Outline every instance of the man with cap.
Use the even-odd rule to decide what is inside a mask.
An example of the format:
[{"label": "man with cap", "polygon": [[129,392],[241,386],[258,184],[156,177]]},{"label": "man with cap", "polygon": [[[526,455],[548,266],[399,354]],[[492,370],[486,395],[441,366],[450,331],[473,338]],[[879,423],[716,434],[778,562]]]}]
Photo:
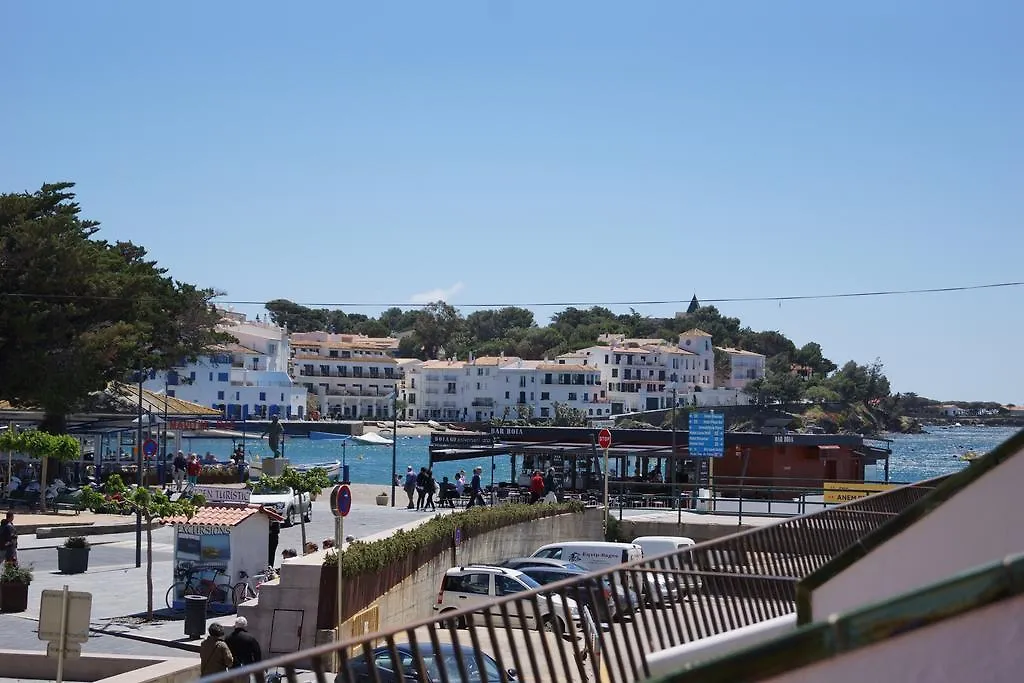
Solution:
[{"label": "man with cap", "polygon": [[233,632],[224,639],[232,655],[234,669],[261,661],[262,657],[261,649],[258,640],[247,632],[247,621],[245,617],[239,617],[235,620]]},{"label": "man with cap", "polygon": [[173,478],[175,485],[176,492],[181,492],[186,474],[186,471],[188,463],[182,450],[178,450],[173,460]]},{"label": "man with cap", "polygon": [[404,486],[404,490],[407,494],[408,498],[408,502],[407,509],[414,509],[413,496],[416,490],[417,477],[410,464],[407,468]]}]

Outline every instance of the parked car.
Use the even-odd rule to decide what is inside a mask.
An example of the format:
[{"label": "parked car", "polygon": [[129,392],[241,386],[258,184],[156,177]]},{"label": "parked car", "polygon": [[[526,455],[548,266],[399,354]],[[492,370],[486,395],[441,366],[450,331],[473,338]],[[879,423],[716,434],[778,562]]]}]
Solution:
[{"label": "parked car", "polygon": [[[633,543],[642,547],[645,558],[649,558],[672,553],[679,553],[693,547],[696,543],[692,538],[677,536],[643,536],[633,539]],[[702,586],[701,576],[685,576],[681,580],[674,577],[667,577],[670,583],[674,582],[677,586],[681,595],[696,593]],[[678,566],[685,567],[691,566],[681,562]]]},{"label": "parked car", "polygon": [[274,510],[284,518],[284,524],[289,527],[297,521],[297,515],[302,515],[307,523],[312,521],[312,503],[308,493],[298,494],[289,487],[269,487],[264,484],[255,486],[251,494],[250,503],[261,505]]},{"label": "parked car", "polygon": [[531,567],[544,566],[582,571],[587,571],[584,567],[566,560],[548,558],[530,557],[521,557],[506,560],[498,565],[504,567],[515,569],[520,569],[523,567]]},{"label": "parked car", "polygon": [[[491,656],[468,645],[455,645],[442,642],[436,652],[432,643],[418,643],[415,649],[409,644],[397,644],[395,648],[400,659],[397,664],[389,647],[383,645],[372,652],[373,667],[380,683],[405,683],[412,680],[421,683],[441,683],[446,680],[450,683],[483,683],[485,677],[488,683],[497,683],[501,681],[500,668]],[[348,667],[348,676],[338,673],[334,683],[368,683],[374,680],[374,675],[364,657],[360,657],[351,661]],[[510,682],[517,682],[517,671],[510,669],[505,672]],[[458,661],[460,657],[465,665],[467,677],[463,677]],[[418,659],[423,661],[423,671],[420,670]],[[442,665],[447,675],[446,679],[441,674]]]},{"label": "parked car", "polygon": [[[578,604],[587,606],[598,621],[607,623],[635,613],[639,606],[639,600],[635,592],[622,586],[613,583],[607,579],[591,579],[566,591],[567,595],[576,600]],[[520,568],[522,572],[542,585],[582,576],[588,573],[587,570],[554,566],[524,566]]]},{"label": "parked car", "polygon": [[[471,607],[480,613],[489,613],[501,620],[501,611],[494,606],[495,599],[540,588],[540,584],[519,570],[485,565],[468,565],[447,570],[442,580],[436,603],[432,609],[441,614]],[[524,604],[525,614],[520,614],[517,610],[518,604],[513,602],[508,609],[510,619],[517,625],[564,634],[569,634],[568,621],[573,620],[577,632],[581,629],[580,612],[577,602],[571,598],[564,601],[557,595],[553,595],[551,608],[546,600],[539,600],[540,623],[538,623],[532,608]],[[466,622],[460,621],[459,626],[464,627]]]}]

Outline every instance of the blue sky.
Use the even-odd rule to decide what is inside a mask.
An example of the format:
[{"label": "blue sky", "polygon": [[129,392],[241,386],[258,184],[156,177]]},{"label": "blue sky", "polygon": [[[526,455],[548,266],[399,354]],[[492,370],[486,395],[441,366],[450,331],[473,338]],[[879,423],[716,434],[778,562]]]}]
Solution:
[{"label": "blue sky", "polygon": [[[225,290],[231,300],[375,303],[412,302],[443,291],[452,304],[719,298],[964,285],[1024,279],[1024,92],[1019,84],[1024,65],[1024,5],[1018,2],[707,2],[497,1],[272,3],[261,1],[97,2],[6,2],[0,12],[0,59],[5,66],[0,124],[0,191],[35,189],[43,181],[74,180],[87,216],[103,221],[103,237],[140,242],[178,278]],[[1024,371],[1014,359],[1024,332],[1020,288],[943,295],[719,306],[756,329],[779,329],[799,343],[817,339],[835,361],[882,359],[895,388],[936,397],[1024,402]],[[643,314],[666,315],[678,306],[638,307]],[[542,322],[556,309],[536,308]]]}]

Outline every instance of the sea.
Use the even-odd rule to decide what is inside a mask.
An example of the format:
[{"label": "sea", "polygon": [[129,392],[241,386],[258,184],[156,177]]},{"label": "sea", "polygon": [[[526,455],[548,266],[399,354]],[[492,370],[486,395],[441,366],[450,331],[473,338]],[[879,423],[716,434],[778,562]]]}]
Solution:
[{"label": "sea", "polygon": [[[891,434],[880,437],[891,441],[892,453],[890,464],[889,481],[902,483],[913,482],[958,471],[968,465],[959,457],[969,451],[984,453],[994,448],[1016,432],[1017,428],[965,426],[940,427],[932,426],[923,434]],[[311,440],[307,438],[286,437],[284,455],[296,464],[342,461],[349,466],[350,480],[355,483],[389,485],[392,471],[392,446],[363,446],[335,440]],[[428,463],[429,436],[399,435],[396,447],[396,470],[403,474],[407,465],[417,470]],[[192,438],[184,440],[182,446],[188,451],[204,454],[211,451],[219,460],[227,460],[232,447],[232,438]],[[458,468],[469,472],[478,465],[487,473],[491,468],[491,459],[487,458],[440,464],[434,468],[436,477],[447,476],[453,479]],[[494,481],[509,481],[511,476],[511,460],[509,456],[496,456],[493,463]],[[265,441],[247,439],[247,451],[257,457],[269,457],[271,453]],[[880,464],[868,467],[864,477],[868,481],[884,481],[884,467]]]}]

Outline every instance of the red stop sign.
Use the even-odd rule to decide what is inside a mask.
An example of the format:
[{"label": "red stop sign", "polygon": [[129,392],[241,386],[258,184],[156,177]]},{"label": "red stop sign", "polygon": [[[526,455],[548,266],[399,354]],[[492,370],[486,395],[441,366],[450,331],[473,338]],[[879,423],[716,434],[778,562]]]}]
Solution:
[{"label": "red stop sign", "polygon": [[610,430],[605,428],[600,430],[598,437],[598,445],[603,449],[608,449],[612,442],[612,436]]}]

